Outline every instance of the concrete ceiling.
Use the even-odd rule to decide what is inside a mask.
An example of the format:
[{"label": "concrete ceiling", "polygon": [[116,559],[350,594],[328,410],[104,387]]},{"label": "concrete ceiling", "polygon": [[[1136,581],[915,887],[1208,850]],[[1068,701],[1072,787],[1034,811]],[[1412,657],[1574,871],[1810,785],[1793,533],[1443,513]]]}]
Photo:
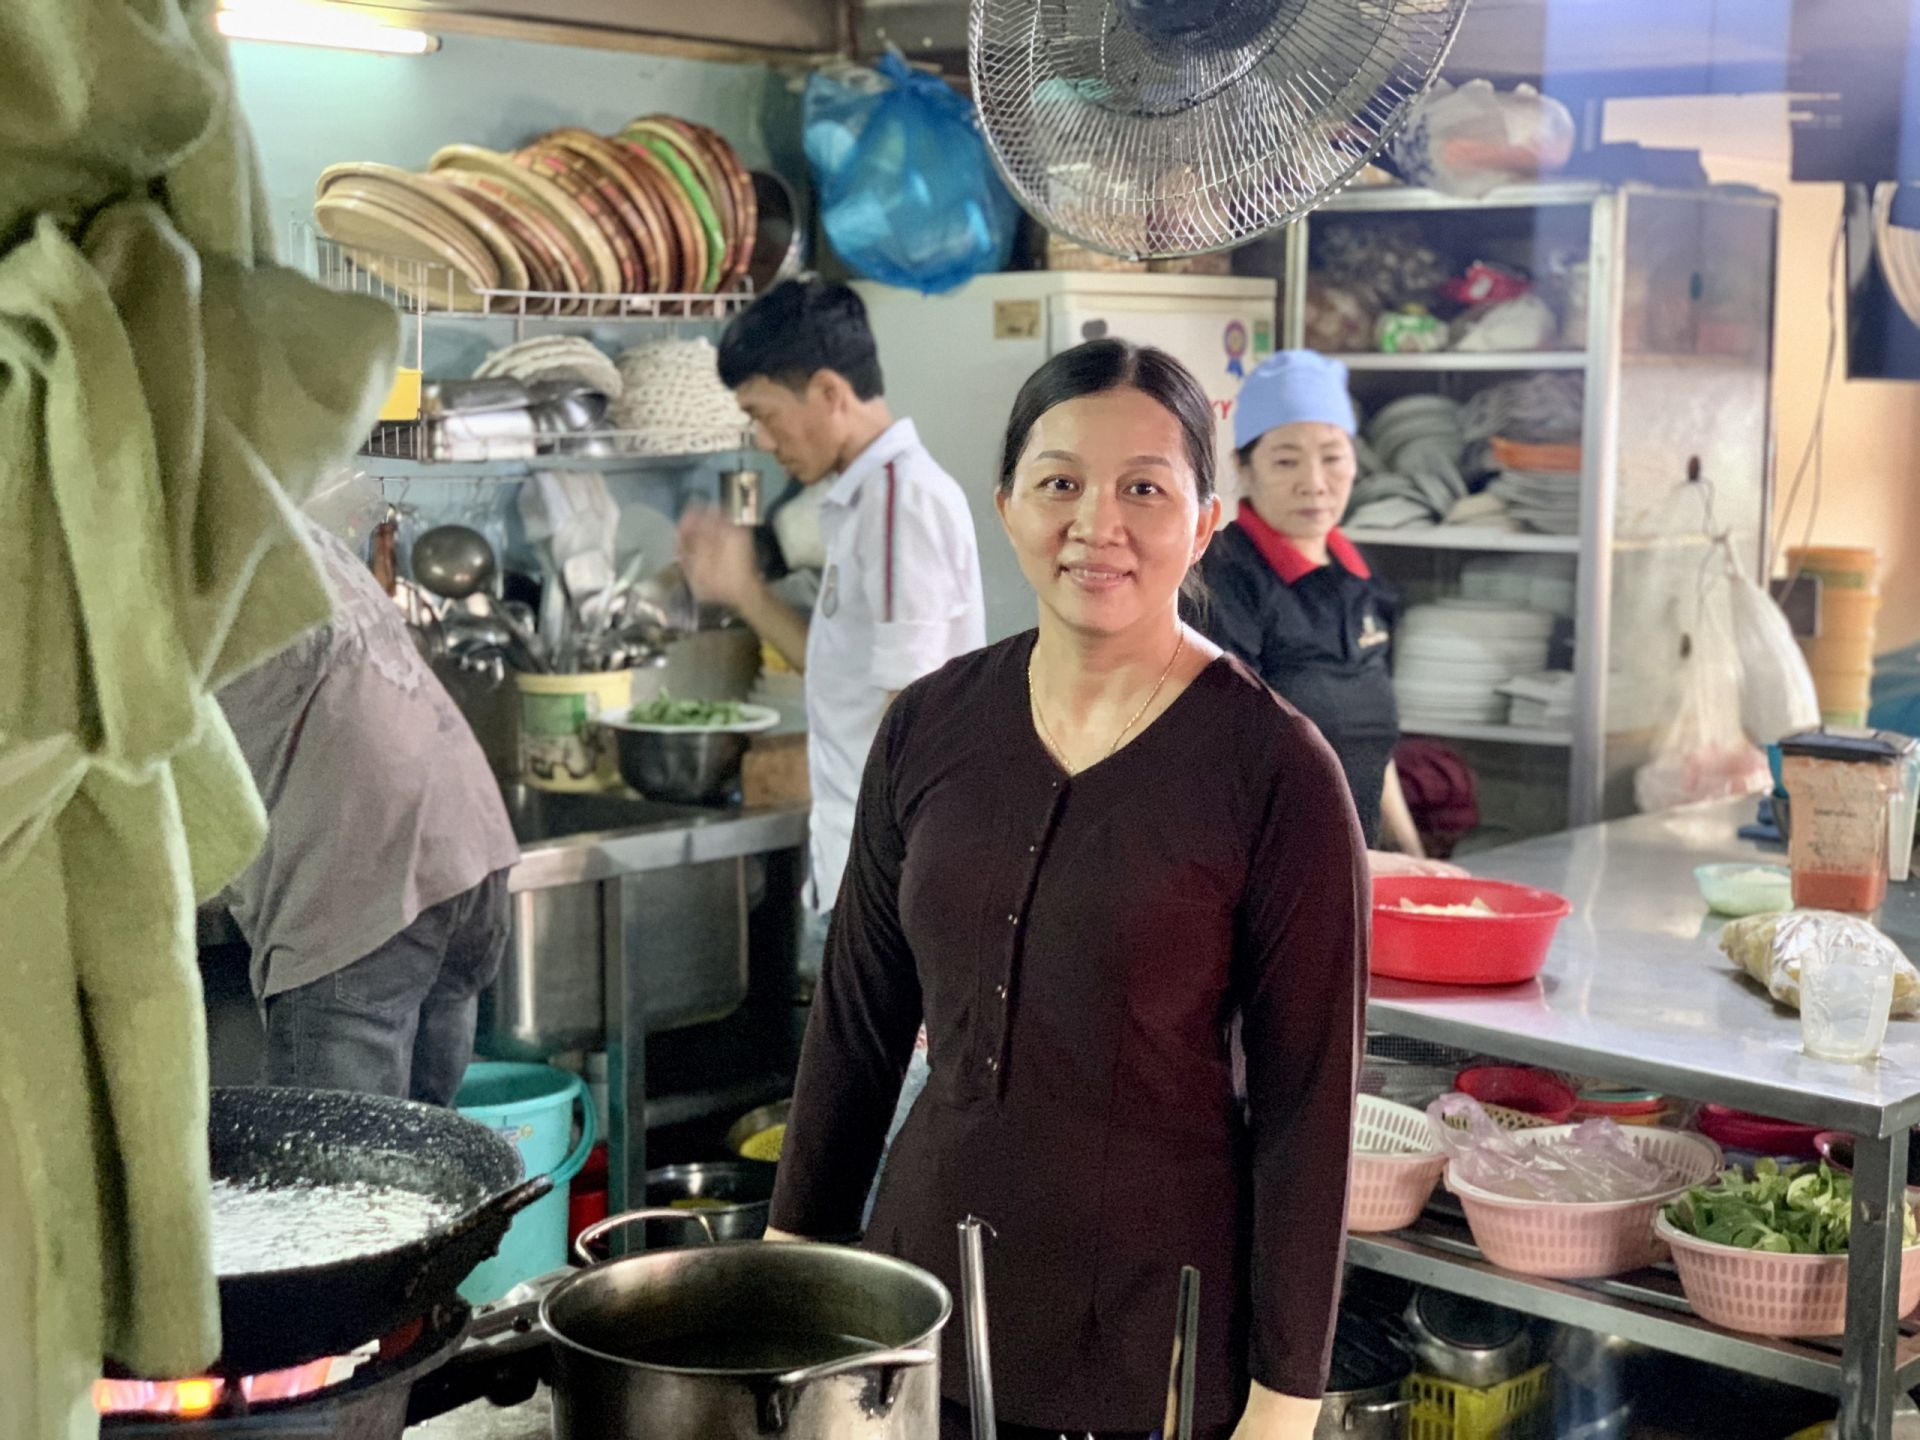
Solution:
[{"label": "concrete ceiling", "polygon": [[[1573,90],[1585,95],[1736,93],[1785,89],[1791,0],[1471,0],[1445,73],[1456,80],[1484,76],[1504,81],[1526,80],[1558,91]],[[863,0],[859,27],[863,48],[876,49],[891,40],[911,55],[964,65],[967,0]]]}]

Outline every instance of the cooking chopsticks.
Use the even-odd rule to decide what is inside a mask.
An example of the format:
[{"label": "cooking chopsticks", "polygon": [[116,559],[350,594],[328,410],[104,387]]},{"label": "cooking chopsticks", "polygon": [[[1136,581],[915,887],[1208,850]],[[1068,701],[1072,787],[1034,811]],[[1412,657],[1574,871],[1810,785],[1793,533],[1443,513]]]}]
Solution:
[{"label": "cooking chopsticks", "polygon": [[1162,1431],[1163,1440],[1192,1440],[1200,1273],[1194,1266],[1184,1266],[1180,1274],[1174,1342],[1171,1361],[1167,1404]]}]

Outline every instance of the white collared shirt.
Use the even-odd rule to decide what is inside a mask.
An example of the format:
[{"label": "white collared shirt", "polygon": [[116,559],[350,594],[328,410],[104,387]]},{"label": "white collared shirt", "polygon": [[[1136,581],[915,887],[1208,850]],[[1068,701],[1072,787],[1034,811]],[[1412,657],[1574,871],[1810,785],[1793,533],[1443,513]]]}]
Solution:
[{"label": "white collared shirt", "polygon": [[901,419],[880,436],[829,485],[819,514],[827,560],[809,629],[805,681],[812,797],[810,906],[821,913],[832,908],[849,855],[857,796],[867,757],[890,695],[985,642],[985,616],[975,528],[965,495],[920,442],[912,420]]}]

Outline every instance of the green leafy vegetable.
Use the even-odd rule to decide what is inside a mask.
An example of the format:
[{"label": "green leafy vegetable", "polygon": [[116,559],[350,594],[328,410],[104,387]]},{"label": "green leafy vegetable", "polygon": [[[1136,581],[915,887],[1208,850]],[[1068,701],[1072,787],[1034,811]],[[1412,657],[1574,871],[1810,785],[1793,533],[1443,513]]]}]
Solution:
[{"label": "green leafy vegetable", "polygon": [[653,700],[632,708],[629,719],[635,724],[697,728],[723,728],[740,724],[747,718],[740,704],[731,701],[675,700],[664,692]]},{"label": "green leafy vegetable", "polygon": [[[1681,1231],[1713,1243],[1766,1252],[1801,1254],[1845,1254],[1848,1249],[1853,1181],[1850,1175],[1834,1173],[1826,1163],[1781,1167],[1770,1158],[1757,1161],[1751,1179],[1738,1169],[1727,1169],[1710,1185],[1693,1187],[1665,1211],[1668,1221]],[[1904,1245],[1912,1246],[1920,1236],[1911,1204],[1904,1206]]]}]

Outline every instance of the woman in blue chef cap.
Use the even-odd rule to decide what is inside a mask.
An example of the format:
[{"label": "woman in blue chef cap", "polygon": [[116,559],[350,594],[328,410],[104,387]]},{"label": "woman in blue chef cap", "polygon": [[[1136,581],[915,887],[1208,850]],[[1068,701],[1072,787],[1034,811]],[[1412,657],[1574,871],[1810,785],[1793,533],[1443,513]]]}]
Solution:
[{"label": "woman in blue chef cap", "polygon": [[[1375,873],[1459,873],[1427,860],[1391,760],[1400,732],[1388,658],[1397,600],[1338,528],[1354,486],[1356,417],[1343,364],[1312,351],[1292,350],[1273,354],[1244,380],[1235,408],[1235,441],[1244,493],[1235,523],[1221,530],[1201,565],[1208,595],[1193,617],[1212,640],[1247,663],[1270,687],[1315,723],[1338,754],[1366,834]],[[1397,853],[1380,853],[1382,839]]]}]

